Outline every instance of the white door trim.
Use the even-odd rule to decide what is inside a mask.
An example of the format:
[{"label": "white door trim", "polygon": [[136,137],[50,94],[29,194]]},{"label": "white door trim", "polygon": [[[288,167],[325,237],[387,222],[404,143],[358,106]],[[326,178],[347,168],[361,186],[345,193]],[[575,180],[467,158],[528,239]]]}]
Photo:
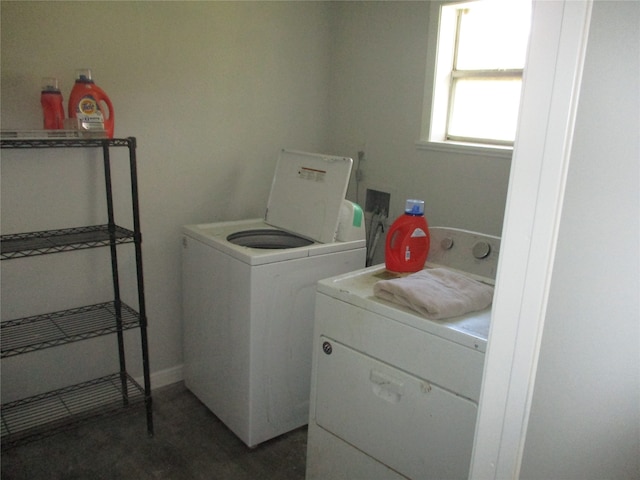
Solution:
[{"label": "white door trim", "polygon": [[505,479],[518,477],[522,458],[552,271],[570,153],[590,20],[592,0],[535,1],[519,124],[512,164],[493,310],[470,474],[471,479]]}]

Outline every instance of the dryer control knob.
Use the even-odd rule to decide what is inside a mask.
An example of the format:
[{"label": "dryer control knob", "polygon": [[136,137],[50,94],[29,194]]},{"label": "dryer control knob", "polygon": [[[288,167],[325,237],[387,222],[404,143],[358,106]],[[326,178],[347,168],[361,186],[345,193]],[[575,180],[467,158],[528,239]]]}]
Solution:
[{"label": "dryer control knob", "polygon": [[453,238],[449,237],[445,237],[447,238],[442,239],[441,244],[441,248],[442,246],[443,250],[449,250],[453,247],[454,243],[454,242]]},{"label": "dryer control knob", "polygon": [[489,243],[484,241],[478,241],[473,247],[472,252],[473,256],[477,259],[482,259],[487,257],[491,251],[491,247]]}]

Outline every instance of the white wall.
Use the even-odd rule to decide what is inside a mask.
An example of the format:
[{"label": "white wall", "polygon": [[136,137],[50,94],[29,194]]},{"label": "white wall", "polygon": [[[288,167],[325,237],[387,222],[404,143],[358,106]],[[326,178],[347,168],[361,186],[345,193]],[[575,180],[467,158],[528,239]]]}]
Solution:
[{"label": "white wall", "polygon": [[[73,85],[75,68],[91,67],[97,84],[107,91],[115,106],[115,136],[137,136],[143,250],[152,372],[170,372],[182,363],[180,271],[180,227],[184,224],[263,216],[277,154],[282,147],[326,151],[328,147],[329,91],[329,3],[309,2],[1,2],[1,122],[4,129],[41,129],[40,77],[58,76],[66,100]],[[85,207],[98,216],[100,191],[95,195],[87,185],[100,187],[100,166],[87,166],[83,159],[94,158],[91,154],[68,161],[56,154],[49,162],[27,160],[25,152],[2,151],[2,233],[7,233],[83,224]],[[90,279],[73,280],[79,271],[62,271],[53,281],[44,275],[47,265],[63,269],[70,257],[56,254],[36,265],[36,259],[3,263],[2,302],[3,320],[15,309],[46,311],[55,304],[79,301]],[[3,395],[11,395],[11,386],[25,381],[19,365],[3,361]],[[77,346],[20,357],[24,362],[38,363],[27,358],[43,355],[48,363],[68,370],[68,360],[59,356],[82,347]],[[7,270],[29,270],[21,285],[37,283],[37,296],[11,286],[17,274]],[[92,364],[96,369],[106,362],[107,344],[91,342]],[[78,252],[72,258],[82,256],[82,272],[97,269]],[[128,189],[118,184],[116,195],[125,195]]]},{"label": "white wall", "polygon": [[535,479],[631,479],[640,477],[640,223],[640,92],[637,85],[640,74],[640,2],[598,2],[594,5],[570,163],[548,307],[546,316],[520,478]]}]

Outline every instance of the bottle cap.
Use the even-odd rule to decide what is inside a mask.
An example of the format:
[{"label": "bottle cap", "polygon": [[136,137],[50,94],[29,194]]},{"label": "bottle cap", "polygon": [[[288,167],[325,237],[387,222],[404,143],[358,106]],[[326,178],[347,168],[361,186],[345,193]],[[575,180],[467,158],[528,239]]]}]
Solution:
[{"label": "bottle cap", "polygon": [[424,215],[424,200],[408,199],[407,198],[405,206],[405,213],[412,215]]},{"label": "bottle cap", "polygon": [[59,92],[58,79],[54,77],[46,77],[42,78],[41,86],[41,90],[44,92]]},{"label": "bottle cap", "polygon": [[84,68],[82,69],[77,69],[76,72],[76,81],[83,82],[91,83],[92,81],[92,73],[90,68]]}]

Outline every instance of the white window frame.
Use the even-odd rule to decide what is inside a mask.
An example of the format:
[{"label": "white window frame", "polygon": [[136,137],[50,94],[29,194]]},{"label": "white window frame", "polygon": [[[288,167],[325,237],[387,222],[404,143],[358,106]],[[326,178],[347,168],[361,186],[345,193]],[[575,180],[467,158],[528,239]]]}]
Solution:
[{"label": "white window frame", "polygon": [[[467,154],[489,155],[510,158],[513,151],[513,144],[506,144],[476,142],[461,138],[447,139],[446,135],[452,89],[452,68],[455,51],[455,33],[457,29],[458,16],[455,8],[442,8],[472,3],[468,0],[441,0],[431,2],[429,16],[427,58],[427,62],[422,127],[420,139],[416,144],[418,148],[423,149],[452,152],[461,152]],[[522,75],[522,70],[510,70],[497,75]],[[474,72],[458,72],[459,76],[470,75]],[[477,71],[478,75],[488,75],[490,71]],[[445,38],[449,39],[445,43],[440,40]],[[494,77],[496,72],[491,72]]]}]

